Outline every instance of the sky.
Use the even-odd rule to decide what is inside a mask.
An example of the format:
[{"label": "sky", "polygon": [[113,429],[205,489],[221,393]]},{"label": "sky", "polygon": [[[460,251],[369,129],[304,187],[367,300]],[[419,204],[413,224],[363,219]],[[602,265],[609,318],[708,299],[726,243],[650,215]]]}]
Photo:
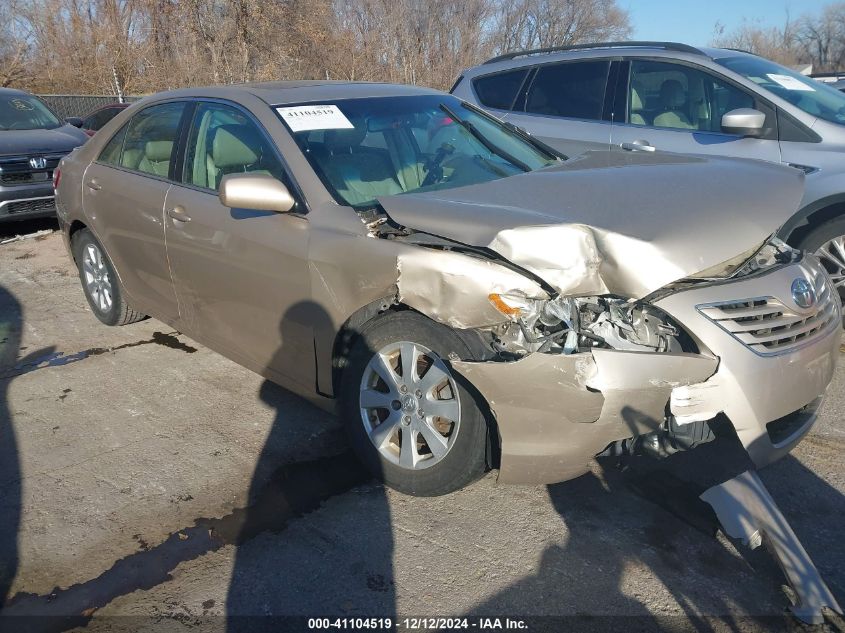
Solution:
[{"label": "sky", "polygon": [[676,41],[696,46],[709,45],[713,39],[715,26],[718,21],[726,26],[726,31],[730,31],[741,25],[745,19],[761,26],[781,26],[785,23],[787,9],[792,20],[806,13],[818,14],[824,5],[831,4],[832,0],[619,0],[617,5],[629,11],[633,28],[633,39],[643,40]]}]

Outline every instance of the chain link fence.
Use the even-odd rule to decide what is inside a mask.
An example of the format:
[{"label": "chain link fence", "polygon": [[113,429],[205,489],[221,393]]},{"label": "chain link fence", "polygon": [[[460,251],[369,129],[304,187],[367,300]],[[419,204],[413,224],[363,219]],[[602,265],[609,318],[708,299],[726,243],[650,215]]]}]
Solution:
[{"label": "chain link fence", "polygon": [[[51,109],[62,118],[69,117],[82,117],[96,108],[113,103],[118,102],[118,98],[114,96],[70,95],[66,95],[46,94],[48,95],[37,95],[46,102]],[[124,102],[130,103],[142,98],[138,96],[129,96],[124,98]]]}]

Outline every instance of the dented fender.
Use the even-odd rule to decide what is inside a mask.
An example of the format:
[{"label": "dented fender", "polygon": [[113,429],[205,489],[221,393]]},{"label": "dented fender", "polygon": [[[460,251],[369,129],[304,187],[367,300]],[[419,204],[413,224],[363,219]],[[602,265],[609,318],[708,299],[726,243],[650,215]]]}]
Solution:
[{"label": "dented fender", "polygon": [[435,320],[456,328],[474,328],[495,325],[505,322],[508,318],[493,307],[488,298],[491,293],[506,294],[515,293],[534,298],[549,297],[537,282],[506,267],[492,261],[447,251],[419,248],[413,248],[400,253],[397,259],[397,276],[398,300]]},{"label": "dented fender", "polygon": [[565,481],[587,472],[590,460],[612,442],[653,431],[662,424],[672,391],[676,386],[701,382],[716,371],[718,359],[706,355],[638,352],[596,349],[590,352],[567,355],[533,354],[512,362],[487,362],[453,361],[452,367],[471,383],[487,401],[497,421],[501,447],[499,482],[533,484]]}]

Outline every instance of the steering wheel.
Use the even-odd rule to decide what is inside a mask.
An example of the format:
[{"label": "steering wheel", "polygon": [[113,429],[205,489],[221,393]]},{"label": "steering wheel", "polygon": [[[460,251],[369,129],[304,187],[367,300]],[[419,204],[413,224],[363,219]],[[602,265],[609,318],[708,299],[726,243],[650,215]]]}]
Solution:
[{"label": "steering wheel", "polygon": [[454,146],[448,143],[444,143],[437,150],[434,156],[425,163],[424,167],[428,172],[421,184],[421,188],[427,186],[440,182],[443,178],[443,173],[442,164],[446,157],[452,154],[455,150]]}]

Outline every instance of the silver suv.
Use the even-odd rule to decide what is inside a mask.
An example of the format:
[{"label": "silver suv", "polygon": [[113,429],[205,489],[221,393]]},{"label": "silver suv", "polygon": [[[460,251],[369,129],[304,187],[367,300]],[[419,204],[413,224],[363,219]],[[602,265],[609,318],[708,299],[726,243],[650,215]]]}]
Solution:
[{"label": "silver suv", "polygon": [[635,152],[668,151],[761,159],[788,164],[806,172],[806,190],[798,212],[779,230],[779,235],[795,246],[818,254],[843,298],[845,292],[845,94],[763,58],[735,50],[691,47],[683,44],[660,42],[619,42],[508,53],[464,72],[453,87],[452,94],[475,104],[520,127],[571,157],[593,148]]}]

